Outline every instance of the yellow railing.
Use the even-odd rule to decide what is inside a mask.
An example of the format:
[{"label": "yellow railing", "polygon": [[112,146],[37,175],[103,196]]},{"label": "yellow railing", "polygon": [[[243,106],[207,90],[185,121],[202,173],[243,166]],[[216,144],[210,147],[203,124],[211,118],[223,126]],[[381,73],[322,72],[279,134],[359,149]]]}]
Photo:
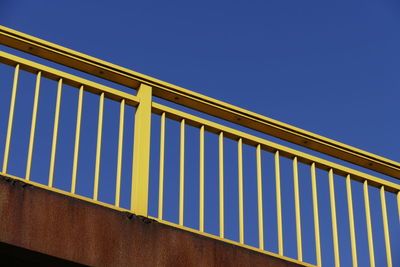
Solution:
[{"label": "yellow railing", "polygon": [[[267,140],[239,130],[155,102],[153,96],[161,98],[201,112],[305,147],[396,178],[400,178],[400,164],[392,161],[228,104],[88,56],[4,27],[0,27],[0,43],[55,62],[137,90],[136,96],[0,51],[0,62],[14,67],[14,73],[3,159],[2,175],[13,177],[38,186],[119,210],[127,210],[120,207],[121,179],[126,118],[125,113],[126,106],[136,107],[134,123],[130,212],[198,233],[271,255],[306,266],[339,265],[343,262],[340,255],[339,231],[335,185],[344,177],[352,265],[357,267],[359,259],[365,256],[358,253],[356,233],[362,232],[355,222],[353,187],[355,182],[362,186],[367,240],[370,266],[382,266],[382,258],[376,259],[374,245],[374,225],[379,219],[383,229],[387,265],[392,266],[390,230],[400,224],[400,185],[350,168]],[[25,177],[15,177],[8,171],[9,157],[13,133],[15,104],[17,100],[19,74],[21,70],[35,74],[36,80],[26,165]],[[41,82],[43,78],[58,82],[55,107],[48,180],[47,185],[41,185],[30,180],[36,137],[36,128]],[[64,85],[75,87],[78,92],[70,192],[63,192],[54,187],[55,171],[62,95]],[[98,107],[96,149],[94,169],[93,196],[89,198],[80,196],[76,193],[84,92],[88,92],[98,96]],[[102,139],[105,98],[119,103],[119,114],[112,115],[119,120],[115,181],[115,202],[111,205],[99,201],[99,184],[101,171],[102,145],[109,140]],[[165,197],[164,186],[168,181],[165,176],[166,163],[166,129],[169,121],[176,121],[180,124],[179,139],[179,182],[178,219],[176,224],[164,220]],[[218,191],[219,237],[205,233],[205,173],[207,145],[205,136],[208,132],[218,136]],[[186,139],[188,127],[198,129],[199,145],[198,149],[199,189],[198,230],[185,226],[185,188],[187,159],[185,152],[193,147]],[[245,189],[247,180],[244,173],[246,158],[243,151],[244,146],[255,148],[257,211],[257,222],[258,246],[248,246],[245,241]],[[277,252],[266,251],[265,231],[268,226],[265,221],[265,176],[263,172],[263,153],[273,153],[275,186]],[[281,162],[282,158],[290,159],[292,166],[292,173],[295,224],[297,256],[292,259],[285,252],[284,225],[292,223],[284,220],[282,186],[286,186],[287,180],[281,178]],[[311,180],[312,218],[314,237],[315,259],[306,261],[303,254],[306,241],[302,233],[302,224],[310,218],[303,218],[300,199],[304,197],[299,187],[305,175],[299,175],[299,164],[308,167]],[[226,158],[224,145],[228,139],[233,141],[237,149],[237,184],[238,204],[227,203],[225,195],[226,181]],[[319,215],[321,209],[330,209],[333,262],[322,262],[321,219]],[[149,216],[149,204],[150,156],[158,158],[158,215]],[[226,207],[238,209],[238,241],[226,239],[225,227],[232,222],[225,220]],[[317,180],[324,179],[316,176],[318,170],[326,171],[329,187],[329,207],[321,206]],[[381,218],[371,217],[370,188],[379,188]],[[158,155],[150,155],[152,142],[151,137],[155,134],[160,136]],[[396,199],[397,210],[387,208],[386,200],[388,194]],[[396,226],[389,224],[388,214],[397,213]],[[160,131],[156,133],[152,116],[160,118]]]}]

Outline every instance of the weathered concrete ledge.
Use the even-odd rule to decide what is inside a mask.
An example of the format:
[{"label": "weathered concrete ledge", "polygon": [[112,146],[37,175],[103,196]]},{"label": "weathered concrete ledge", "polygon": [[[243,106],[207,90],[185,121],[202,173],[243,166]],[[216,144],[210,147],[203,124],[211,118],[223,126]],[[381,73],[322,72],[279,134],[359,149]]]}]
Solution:
[{"label": "weathered concrete ledge", "polygon": [[[27,262],[32,261],[32,252],[50,257],[33,257],[34,261],[44,266],[50,261],[58,260],[66,266],[72,266],[81,264],[92,266],[267,266],[299,266],[299,265],[267,255],[162,224],[127,213],[121,212],[30,185],[20,181],[0,176],[0,243],[8,244],[11,248],[20,247],[21,256]],[[6,246],[0,247],[3,252]]]}]

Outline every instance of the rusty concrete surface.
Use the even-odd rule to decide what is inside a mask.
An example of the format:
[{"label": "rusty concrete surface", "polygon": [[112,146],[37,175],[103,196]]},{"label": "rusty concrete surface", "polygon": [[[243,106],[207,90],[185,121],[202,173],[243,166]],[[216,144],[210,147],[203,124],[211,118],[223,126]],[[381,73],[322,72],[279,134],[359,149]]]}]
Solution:
[{"label": "rusty concrete surface", "polygon": [[29,185],[19,181],[0,176],[0,242],[80,264],[92,266],[263,266],[270,267],[275,266],[290,267],[299,265],[273,257],[206,237],[202,236],[130,214],[121,212]]}]

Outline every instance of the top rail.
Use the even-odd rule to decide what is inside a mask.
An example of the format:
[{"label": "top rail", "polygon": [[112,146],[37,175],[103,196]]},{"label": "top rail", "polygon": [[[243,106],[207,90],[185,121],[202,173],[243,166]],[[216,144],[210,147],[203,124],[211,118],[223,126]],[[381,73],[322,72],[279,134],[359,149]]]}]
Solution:
[{"label": "top rail", "polygon": [[203,95],[139,73],[81,53],[5,27],[0,25],[0,44],[52,61],[125,86],[137,89],[142,82],[153,87],[153,95],[202,112],[281,139],[317,151],[380,173],[400,179],[400,163],[333,140],[261,115]]},{"label": "top rail", "polygon": [[164,114],[165,117],[177,121],[182,121],[183,118],[186,124],[198,128],[204,127],[204,130],[219,135],[222,131],[224,137],[236,141],[240,139],[243,144],[249,145],[255,147],[261,147],[262,150],[268,151],[274,153],[278,150],[282,157],[292,159],[296,157],[299,162],[310,165],[315,163],[315,167],[327,171],[332,170],[333,173],[344,177],[351,175],[352,179],[361,182],[367,180],[369,185],[378,188],[384,185],[387,192],[398,193],[400,190],[400,185],[385,180],[335,163],[327,160],[322,159],[300,151],[286,147],[264,139],[256,137],[250,134],[201,118],[157,103],[153,102],[152,107],[154,113],[160,115]]},{"label": "top rail", "polygon": [[43,77],[56,81],[63,80],[63,84],[69,85],[73,87],[79,88],[80,86],[84,86],[86,91],[99,95],[103,92],[107,98],[117,101],[122,101],[120,100],[125,99],[127,104],[134,106],[138,105],[139,101],[138,97],[109,87],[104,85],[99,84],[62,71],[57,70],[16,56],[0,51],[0,62],[7,65],[14,66],[19,65],[20,69],[32,73],[36,73],[40,72]]}]

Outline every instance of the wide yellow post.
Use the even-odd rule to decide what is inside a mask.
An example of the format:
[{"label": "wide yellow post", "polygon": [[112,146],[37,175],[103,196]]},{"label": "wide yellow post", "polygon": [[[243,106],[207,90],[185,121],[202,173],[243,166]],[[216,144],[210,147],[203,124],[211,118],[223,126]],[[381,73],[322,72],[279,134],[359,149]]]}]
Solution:
[{"label": "wide yellow post", "polygon": [[139,98],[140,102],[136,110],[135,119],[134,140],[133,163],[132,182],[131,205],[131,211],[137,215],[148,216],[148,189],[149,181],[150,147],[151,116],[152,88],[145,84],[141,84],[138,91],[137,96]]}]

